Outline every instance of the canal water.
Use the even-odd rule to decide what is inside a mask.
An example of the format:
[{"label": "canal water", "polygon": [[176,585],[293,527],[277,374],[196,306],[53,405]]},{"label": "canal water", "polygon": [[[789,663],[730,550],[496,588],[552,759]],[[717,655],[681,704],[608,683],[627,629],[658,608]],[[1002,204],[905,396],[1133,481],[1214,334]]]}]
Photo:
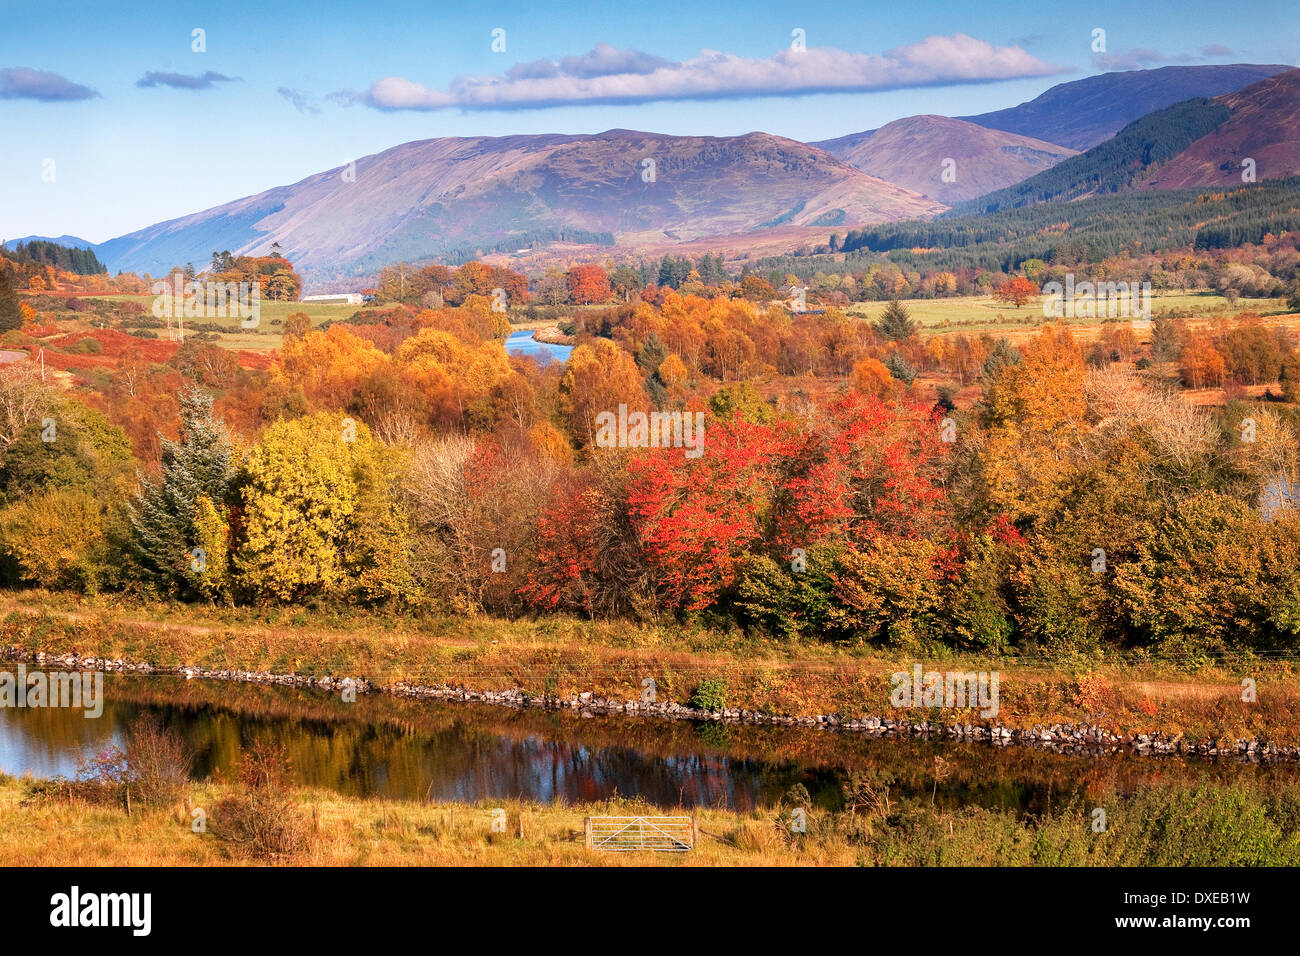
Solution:
[{"label": "canal water", "polygon": [[276,741],[284,747],[295,782],[357,796],[475,802],[495,798],[521,798],[542,803],[595,801],[616,796],[639,797],[661,807],[711,806],[747,810],[773,805],[796,783],[806,787],[818,805],[839,807],[846,785],[864,781],[895,796],[915,795],[942,806],[977,805],[1035,815],[1093,791],[1182,778],[1300,775],[1295,765],[1260,766],[1237,762],[1127,756],[1081,757],[991,744],[889,739],[805,728],[668,721],[622,715],[598,716],[457,702],[404,700],[381,694],[362,695],[353,703],[321,691],[153,676],[107,676],[103,715],[87,719],[80,710],[52,708],[0,708],[0,772],[13,776],[75,778],[81,761],[112,745],[124,746],[128,726],[140,715],[152,715],[181,736],[194,757],[194,777],[233,779],[241,752],[257,741]]}]

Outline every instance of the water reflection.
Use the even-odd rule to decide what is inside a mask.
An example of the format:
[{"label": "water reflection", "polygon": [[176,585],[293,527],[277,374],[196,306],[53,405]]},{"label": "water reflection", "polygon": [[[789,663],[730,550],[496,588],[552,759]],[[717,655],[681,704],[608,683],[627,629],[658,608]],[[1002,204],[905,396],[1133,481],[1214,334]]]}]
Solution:
[{"label": "water reflection", "polygon": [[[843,782],[854,773],[889,782],[893,796],[914,795],[950,807],[971,804],[1039,814],[1086,791],[1190,776],[1297,775],[1297,768],[1127,757],[1089,758],[1067,757],[1020,748],[876,738],[803,729],[667,722],[620,716],[584,718],[569,712],[518,711],[485,705],[404,700],[369,694],[350,704],[322,692],[170,678],[109,676],[103,717],[86,720],[80,710],[0,709],[0,772],[46,777],[75,775],[79,757],[123,741],[126,727],[140,713],[154,714],[181,734],[195,753],[194,776],[232,778],[242,749],[258,739],[283,743],[296,781],[352,795],[467,802],[518,797],[540,802],[587,802],[616,796],[639,796],[660,806],[724,806],[744,811],[774,804],[793,784],[803,783],[820,806],[838,806]],[[946,773],[935,788],[935,757],[946,761]]]}]

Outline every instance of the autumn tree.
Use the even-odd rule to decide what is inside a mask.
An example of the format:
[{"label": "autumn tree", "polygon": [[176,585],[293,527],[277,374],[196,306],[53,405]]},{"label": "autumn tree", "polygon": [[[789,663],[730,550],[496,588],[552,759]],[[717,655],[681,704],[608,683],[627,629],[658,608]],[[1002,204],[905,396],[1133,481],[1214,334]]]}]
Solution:
[{"label": "autumn tree", "polygon": [[1211,336],[1204,333],[1197,333],[1192,336],[1182,351],[1180,362],[1180,375],[1185,384],[1193,388],[1221,385],[1227,374],[1227,366],[1223,356],[1217,349]]},{"label": "autumn tree", "polygon": [[5,447],[0,466],[0,551],[8,556],[17,580],[92,592],[122,579],[122,563],[113,549],[121,528],[121,505],[130,487],[133,464],[127,435],[103,415],[73,399],[51,394],[39,414],[20,427]]},{"label": "autumn tree", "polygon": [[739,287],[740,295],[747,300],[757,302],[770,300],[776,297],[776,289],[769,281],[754,273],[750,272],[743,275],[740,280]]},{"label": "autumn tree", "polygon": [[565,274],[555,270],[551,270],[536,281],[534,290],[539,301],[547,305],[554,306],[565,304],[569,296],[567,280]]},{"label": "autumn tree", "polygon": [[1072,462],[1071,453],[1086,428],[1086,402],[1083,392],[1084,365],[1080,351],[1069,331],[1062,325],[1049,325],[1025,347],[1018,362],[1005,362],[996,368],[986,384],[985,408],[991,427],[985,454],[985,465],[989,496],[996,505],[1018,518],[1044,515],[1054,508],[1064,490]]},{"label": "autumn tree", "polygon": [[657,608],[651,574],[644,557],[642,543],[629,507],[627,489],[628,476],[619,462],[603,459],[557,483],[536,524],[536,556],[531,571],[520,587],[520,593],[535,609],[597,615],[653,615]]},{"label": "autumn tree", "polygon": [[365,425],[332,412],[272,424],[248,455],[240,474],[244,532],[234,560],[237,585],[256,600],[300,600],[313,594],[370,599],[413,595],[409,582],[409,536],[396,492],[397,464],[390,453],[375,441]]},{"label": "autumn tree", "polygon": [[1176,656],[1220,652],[1232,647],[1293,650],[1300,645],[1300,520],[1296,515],[1272,522],[1263,521],[1250,507],[1221,494],[1207,492],[1187,498],[1174,512],[1154,522],[1135,560],[1116,571],[1115,583],[1141,639],[1163,652]]},{"label": "autumn tree", "polygon": [[1039,289],[1032,281],[1022,276],[1018,276],[1001,283],[995,287],[993,294],[996,301],[1012,303],[1018,309],[1039,295]]},{"label": "autumn tree", "polygon": [[312,323],[309,315],[301,310],[289,314],[285,319],[283,327],[283,335],[287,338],[301,338],[311,331]]},{"label": "autumn tree", "polygon": [[850,385],[868,397],[885,398],[891,395],[895,389],[894,381],[889,369],[876,358],[866,357],[855,364],[850,377]]},{"label": "autumn tree", "polygon": [[738,418],[714,423],[708,428],[706,453],[690,459],[684,449],[651,449],[631,460],[628,505],[664,604],[673,610],[697,611],[712,606],[734,583],[746,552],[761,541],[780,493],[782,466],[794,447],[795,438],[784,425],[752,425]]},{"label": "autumn tree", "polygon": [[603,412],[617,413],[620,404],[626,404],[630,410],[645,410],[647,399],[642,375],[631,354],[607,339],[597,339],[591,343],[577,346],[569,357],[560,386],[560,407],[568,421],[570,432],[574,439],[585,444],[594,441],[597,416]]},{"label": "autumn tree", "polygon": [[612,294],[609,278],[604,269],[597,264],[577,265],[569,270],[566,277],[569,299],[576,304],[591,304],[609,301]]},{"label": "autumn tree", "polygon": [[372,344],[351,333],[346,326],[336,324],[323,331],[311,331],[300,337],[285,338],[280,350],[280,373],[290,385],[299,389],[308,400],[320,406],[330,408],[346,408],[354,401],[360,384],[389,359]]}]

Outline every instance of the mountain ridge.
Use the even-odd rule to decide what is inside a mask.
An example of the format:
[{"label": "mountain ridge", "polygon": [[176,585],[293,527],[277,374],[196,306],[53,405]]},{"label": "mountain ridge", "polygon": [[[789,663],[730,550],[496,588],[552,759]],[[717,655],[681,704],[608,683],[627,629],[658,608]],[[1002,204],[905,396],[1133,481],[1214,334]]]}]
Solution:
[{"label": "mountain ridge", "polygon": [[96,251],[116,268],[163,272],[174,263],[206,259],[215,248],[256,255],[278,240],[288,256],[307,271],[345,267],[370,268],[401,259],[430,258],[456,249],[497,244],[515,235],[565,229],[594,236],[609,233],[630,246],[671,234],[685,240],[757,229],[770,222],[831,226],[935,214],[945,207],[907,189],[871,176],[807,144],[757,131],[736,137],[673,136],[629,130],[612,130],[597,134],[437,138],[406,143],[283,186],[148,227],[100,245]]},{"label": "mountain ridge", "polygon": [[1225,64],[1221,65],[1171,66],[1148,70],[1114,71],[1055,85],[1036,98],[1013,107],[960,118],[978,125],[1028,136],[1084,151],[1115,135],[1123,127],[1149,113],[1195,97],[1212,98],[1239,90],[1265,78],[1296,68],[1285,64]]},{"label": "mountain ridge", "polygon": [[1258,179],[1278,179],[1300,173],[1300,69],[1294,69],[1213,99],[1196,98],[1157,110],[1127,125],[1115,137],[1026,180],[953,207],[946,216],[986,214],[1027,205],[1069,201],[1093,195],[1157,188],[1170,189],[1243,184],[1240,160],[1249,146]]},{"label": "mountain ridge", "polygon": [[863,171],[950,205],[1021,181],[1078,152],[1039,139],[987,128],[963,120],[925,113],[893,121],[873,131],[812,143]]}]

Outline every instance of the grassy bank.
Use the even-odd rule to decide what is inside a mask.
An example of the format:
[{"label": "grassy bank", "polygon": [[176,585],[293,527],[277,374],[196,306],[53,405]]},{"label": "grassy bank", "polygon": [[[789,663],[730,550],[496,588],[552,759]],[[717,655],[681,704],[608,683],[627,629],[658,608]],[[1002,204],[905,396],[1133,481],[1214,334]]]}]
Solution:
[{"label": "grassy bank", "polygon": [[[1300,788],[1236,784],[1141,788],[1126,796],[1110,794],[1093,806],[1074,801],[1037,818],[1019,818],[1011,812],[973,808],[951,811],[933,808],[923,800],[893,801],[887,788],[856,778],[848,808],[836,813],[814,810],[806,815],[806,833],[790,833],[790,806],[748,814],[709,809],[694,811],[701,837],[695,850],[683,853],[602,853],[585,848],[582,822],[587,815],[663,814],[629,800],[570,806],[544,806],[505,801],[478,805],[417,803],[348,798],[320,790],[292,790],[289,813],[302,821],[303,840],[297,851],[278,857],[259,856],[223,838],[218,809],[236,788],[229,784],[204,783],[192,786],[185,805],[125,811],[121,806],[87,802],[42,782],[0,777],[0,824],[8,837],[0,847],[1,866],[94,866],[98,865],[209,866],[285,863],[326,866],[391,865],[673,866],[718,865],[1001,865],[1064,866],[1119,865],[1300,865]],[[193,808],[207,812],[205,832],[192,832]],[[505,833],[491,832],[493,809],[505,810]],[[1106,814],[1104,830],[1094,829],[1098,805]]]},{"label": "grassy bank", "polygon": [[[659,700],[689,702],[705,681],[722,692],[726,707],[792,716],[838,713],[850,717],[872,714],[956,722],[982,722],[975,710],[899,711],[889,705],[889,675],[920,662],[926,669],[1000,672],[999,722],[1012,729],[1059,722],[1096,724],[1119,734],[1158,732],[1200,740],[1258,739],[1283,745],[1300,744],[1300,683],[1290,662],[1249,657],[1194,664],[1137,657],[1003,658],[959,654],[938,646],[899,649],[779,642],[702,628],[641,626],[620,622],[592,622],[560,617],[515,621],[478,617],[395,617],[350,610],[312,612],[301,609],[222,609],[111,598],[83,599],[45,592],[10,592],[0,602],[0,644],[28,651],[116,658],[159,665],[363,677],[381,685],[402,681],[458,686],[481,691],[518,688],[530,694],[568,696],[586,692],[617,699],[639,699],[645,677],[654,679]],[[1240,685],[1245,676],[1257,681],[1258,700],[1244,703]]]}]

